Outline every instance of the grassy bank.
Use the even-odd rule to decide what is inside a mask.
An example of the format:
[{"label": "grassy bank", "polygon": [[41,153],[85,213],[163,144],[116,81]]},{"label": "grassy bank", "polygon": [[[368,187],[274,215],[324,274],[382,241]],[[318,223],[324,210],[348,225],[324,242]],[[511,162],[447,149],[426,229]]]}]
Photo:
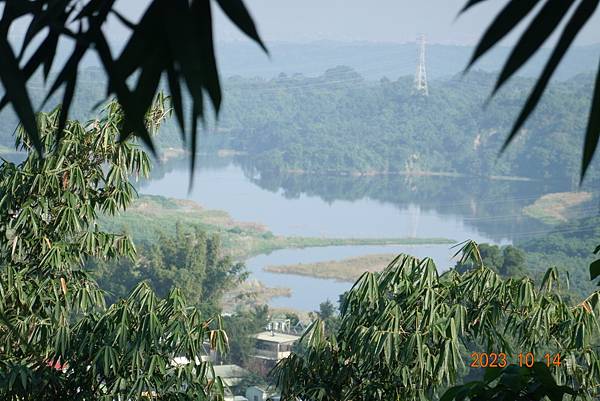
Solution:
[{"label": "grassy bank", "polygon": [[219,234],[226,252],[233,257],[241,260],[255,255],[272,252],[277,249],[351,245],[412,245],[435,244],[451,244],[456,241],[444,238],[339,238],[293,237],[277,236],[268,230],[266,226],[257,223],[239,222],[234,220],[225,212],[205,209],[193,201],[173,199],[157,196],[151,196],[143,195],[127,211],[117,216],[101,216],[100,221],[102,228],[112,231],[128,231],[135,242],[153,241],[157,239],[160,232],[167,234],[174,234],[178,223],[187,227],[198,226],[210,233]]},{"label": "grassy bank", "polygon": [[557,224],[564,223],[575,217],[582,212],[582,207],[584,207],[592,200],[593,196],[590,192],[566,192],[562,193],[555,193],[543,195],[532,204],[523,209],[524,214],[528,216],[539,220],[547,224]]},{"label": "grassy bank", "polygon": [[386,267],[394,258],[396,254],[374,254],[349,258],[341,260],[335,260],[322,262],[302,264],[271,266],[265,267],[264,270],[275,273],[300,275],[326,279],[335,279],[341,281],[353,282],[360,277],[360,275],[367,271],[379,271]]}]

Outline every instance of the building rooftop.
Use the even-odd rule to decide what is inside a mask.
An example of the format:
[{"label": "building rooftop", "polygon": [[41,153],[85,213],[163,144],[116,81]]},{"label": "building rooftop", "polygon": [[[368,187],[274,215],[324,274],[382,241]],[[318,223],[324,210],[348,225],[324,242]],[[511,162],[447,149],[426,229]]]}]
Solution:
[{"label": "building rooftop", "polygon": [[241,378],[249,375],[249,371],[237,365],[213,365],[214,371],[216,376],[223,378]]},{"label": "building rooftop", "polygon": [[298,341],[301,337],[296,335],[291,334],[277,333],[278,332],[265,331],[254,335],[254,338],[264,341],[276,343],[285,343]]}]

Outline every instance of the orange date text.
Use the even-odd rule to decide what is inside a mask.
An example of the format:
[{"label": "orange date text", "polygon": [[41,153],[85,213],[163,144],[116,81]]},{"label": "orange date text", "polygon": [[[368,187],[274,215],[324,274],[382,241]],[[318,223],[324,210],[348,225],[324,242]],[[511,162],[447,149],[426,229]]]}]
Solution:
[{"label": "orange date text", "polygon": [[521,367],[532,368],[537,360],[543,362],[549,367],[554,366],[561,366],[561,356],[559,353],[553,354],[547,353],[540,359],[536,359],[535,355],[531,352],[525,353],[520,353],[514,357],[511,356],[505,353],[498,353],[474,352],[470,354],[470,367],[475,368],[481,368],[494,367],[503,368],[513,363]]}]

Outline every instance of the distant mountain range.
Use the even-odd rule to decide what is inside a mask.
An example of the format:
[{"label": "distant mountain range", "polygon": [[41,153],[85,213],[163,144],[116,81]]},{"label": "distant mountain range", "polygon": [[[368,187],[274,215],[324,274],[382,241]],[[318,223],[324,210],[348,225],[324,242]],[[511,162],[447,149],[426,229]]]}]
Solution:
[{"label": "distant mountain range", "polygon": [[[251,42],[238,42],[218,43],[217,48],[221,71],[224,76],[238,75],[246,77],[259,77],[270,78],[282,73],[289,74],[320,75],[327,69],[339,65],[349,66],[368,80],[379,79],[385,76],[390,79],[414,74],[417,66],[417,43],[395,44],[391,43],[317,41],[308,43],[290,43],[276,42],[268,44],[270,56],[266,55]],[[430,79],[434,79],[454,75],[464,70],[473,52],[473,47],[465,46],[432,44],[427,46],[427,71]],[[571,49],[556,72],[556,78],[562,80],[597,69],[600,52],[600,44],[586,46],[579,46]],[[493,50],[476,64],[474,69],[490,72],[498,72],[512,49],[508,47],[500,47]],[[529,77],[537,75],[543,67],[552,49],[543,48],[518,74]]]},{"label": "distant mountain range", "polygon": [[[417,43],[317,41],[302,43],[274,42],[267,43],[269,56],[251,41],[238,41],[236,42],[217,42],[216,47],[220,71],[224,77],[233,76],[271,78],[283,73],[288,75],[299,74],[314,76],[322,74],[325,70],[341,65],[350,67],[370,81],[386,77],[393,80],[401,76],[414,75],[417,64]],[[472,46],[429,44],[427,48],[427,72],[430,80],[454,75],[464,70],[474,50]],[[560,80],[568,79],[578,74],[592,71],[597,68],[600,49],[600,44],[573,47],[566,56],[557,71],[555,77]],[[499,71],[510,52],[511,47],[497,47],[492,50],[475,65],[474,69],[489,72]],[[551,52],[550,48],[543,48],[535,56],[518,74],[527,77],[536,76],[542,69]],[[99,66],[96,56],[91,54],[83,59],[82,68]],[[57,61],[64,61],[68,57],[70,49],[62,48],[57,55]],[[115,55],[123,47],[124,43],[113,41],[112,46]],[[15,34],[11,38],[14,43],[19,42],[19,38]]]}]

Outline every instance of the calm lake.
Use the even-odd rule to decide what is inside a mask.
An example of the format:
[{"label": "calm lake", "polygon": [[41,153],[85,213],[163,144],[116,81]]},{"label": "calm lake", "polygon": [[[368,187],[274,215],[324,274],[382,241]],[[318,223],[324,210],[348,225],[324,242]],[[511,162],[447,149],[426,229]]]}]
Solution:
[{"label": "calm lake", "polygon": [[[141,193],[194,200],[207,208],[225,210],[236,220],[263,223],[276,234],[286,235],[330,237],[378,237],[442,237],[460,241],[471,239],[481,242],[506,244],[545,232],[550,228],[523,215],[522,208],[532,203],[544,193],[570,190],[543,183],[437,177],[422,178],[416,181],[397,176],[389,177],[268,176],[231,162],[203,163],[195,173],[192,192],[188,192],[189,172],[187,164],[164,165],[157,177],[141,186]],[[286,287],[292,289],[292,296],[273,299],[270,305],[310,311],[318,309],[320,303],[328,299],[335,302],[340,294],[351,287],[351,283],[264,272],[263,267],[273,265],[317,262],[376,253],[409,253],[418,257],[432,256],[441,271],[453,264],[450,260],[453,252],[448,245],[429,246],[352,246],[280,250],[246,260],[246,264],[253,276],[269,286]]]}]

